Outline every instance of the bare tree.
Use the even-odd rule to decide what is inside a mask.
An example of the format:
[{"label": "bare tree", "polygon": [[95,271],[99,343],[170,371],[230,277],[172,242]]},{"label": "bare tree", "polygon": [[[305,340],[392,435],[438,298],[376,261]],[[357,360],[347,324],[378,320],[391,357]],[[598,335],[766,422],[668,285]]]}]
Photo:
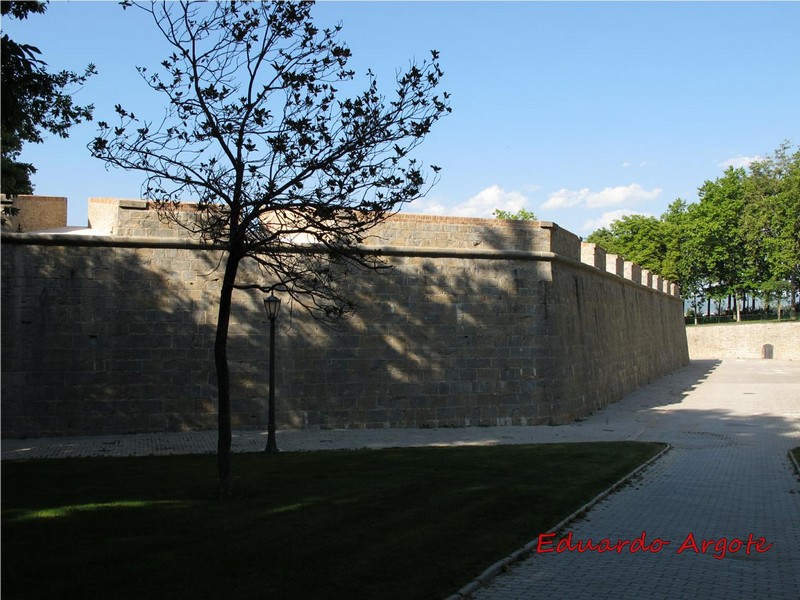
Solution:
[{"label": "bare tree", "polygon": [[[340,282],[350,267],[373,269],[383,266],[379,258],[365,253],[362,244],[367,231],[405,203],[424,195],[428,188],[422,169],[408,154],[419,145],[436,121],[450,111],[447,93],[434,94],[442,76],[435,50],[430,60],[412,64],[398,75],[391,100],[380,94],[375,76],[367,72],[366,90],[345,99],[337,87],[353,86],[354,72],[346,68],[351,51],[337,39],[341,26],[320,31],[311,21],[311,3],[180,2],[152,4],[125,3],[147,11],[173,50],[156,73],[137,67],[147,84],[165,97],[165,115],[157,121],[141,119],[117,104],[118,126],[101,122],[99,134],[90,145],[91,154],[114,166],[145,173],[143,192],[166,218],[175,220],[199,237],[225,249],[214,352],[218,391],[220,496],[232,494],[231,460],[230,377],[226,350],[233,289],[242,288],[283,291],[322,320],[340,319],[355,308],[342,293]],[[263,283],[237,285],[237,273],[245,258],[254,260],[263,272]],[[177,208],[187,198],[197,202],[194,218],[181,217]]]}]

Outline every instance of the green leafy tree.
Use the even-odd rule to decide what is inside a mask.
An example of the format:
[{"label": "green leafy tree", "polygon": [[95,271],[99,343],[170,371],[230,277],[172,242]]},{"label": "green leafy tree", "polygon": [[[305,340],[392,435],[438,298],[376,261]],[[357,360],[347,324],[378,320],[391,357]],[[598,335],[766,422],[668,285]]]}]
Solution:
[{"label": "green leafy tree", "polygon": [[792,299],[792,309],[800,281],[800,148],[793,152],[790,144],[786,142],[775,151],[774,155],[750,165],[750,172],[744,183],[744,193],[745,205],[742,223],[743,236],[749,253],[754,257],[753,277],[755,286],[761,289],[764,296],[778,300],[787,295]]},{"label": "green leafy tree", "polygon": [[523,208],[515,212],[507,211],[500,209],[495,209],[493,214],[497,219],[508,220],[531,221],[536,221],[537,219],[536,214]]},{"label": "green leafy tree", "polygon": [[688,205],[683,199],[676,199],[660,217],[664,246],[664,254],[662,260],[660,274],[667,279],[679,284],[682,297],[691,301],[692,308],[691,313],[696,323],[701,304],[705,299],[705,291],[709,284],[705,274],[705,269],[703,265],[703,255],[698,253],[696,248],[692,248],[687,242],[692,226],[693,210],[697,205]]},{"label": "green leafy tree", "polygon": [[[684,298],[691,300],[696,323],[701,303],[707,300],[710,302],[711,295],[716,289],[709,278],[709,273],[705,260],[705,253],[701,234],[695,229],[701,221],[699,204],[695,203],[687,205],[683,211],[673,203],[665,216],[668,245],[668,253],[664,263],[668,266],[674,265],[678,276],[676,280],[681,286],[681,293]],[[676,260],[672,261],[673,255],[670,250],[676,250],[678,254]]]},{"label": "green leafy tree", "polygon": [[684,261],[685,251],[684,247],[685,235],[689,225],[688,203],[679,198],[672,202],[660,217],[663,252],[659,274],[672,282],[682,282],[688,278],[688,263]]},{"label": "green leafy tree", "polygon": [[741,222],[744,209],[744,188],[745,170],[730,167],[721,178],[705,182],[698,192],[700,201],[691,212],[691,226],[684,246],[698,262],[698,275],[710,282],[709,293],[712,298],[719,299],[732,294],[736,300],[737,321],[740,320],[741,303],[738,299],[750,288],[749,277],[753,263],[746,250],[742,233]]},{"label": "green leafy tree", "polygon": [[601,247],[609,253],[625,256],[619,252],[620,246],[611,231],[610,226],[600,228],[587,235],[586,242],[595,244]]},{"label": "green leafy tree", "polygon": [[[36,171],[34,165],[20,161],[19,157],[25,143],[42,143],[46,132],[65,138],[69,136],[69,130],[73,125],[92,118],[93,105],[82,106],[74,104],[69,90],[81,86],[91,75],[97,73],[91,63],[81,75],[68,70],[50,74],[38,48],[28,44],[20,44],[4,34],[2,38],[0,100],[2,151],[1,191],[9,197],[33,193],[32,176]],[[26,19],[29,14],[40,14],[45,12],[47,4],[33,1],[3,1],[0,5],[0,11],[4,18]]]},{"label": "green leafy tree", "polygon": [[634,214],[625,216],[612,222],[608,228],[602,228],[594,232],[587,237],[587,242],[593,243],[602,247],[608,252],[622,256],[655,273],[661,273],[663,260],[666,253],[666,245],[661,222],[655,217]]},{"label": "green leafy tree", "polygon": [[[117,104],[118,125],[100,122],[100,134],[89,147],[93,155],[114,166],[145,173],[144,194],[155,201],[164,218],[173,219],[195,235],[224,249],[214,354],[217,377],[219,438],[218,461],[221,497],[232,494],[230,396],[227,342],[233,289],[283,291],[321,320],[336,320],[353,311],[342,282],[351,268],[378,269],[384,264],[361,245],[366,233],[406,202],[422,197],[428,188],[422,168],[408,154],[419,145],[436,121],[450,111],[447,94],[435,94],[442,75],[435,50],[430,61],[412,64],[398,75],[391,100],[380,94],[375,76],[369,72],[365,91],[347,98],[338,90],[352,87],[353,72],[346,67],[351,51],[337,39],[341,26],[320,31],[313,23],[310,2],[212,3],[182,1],[134,5],[148,13],[173,50],[156,72],[138,68],[146,83],[164,98],[168,112],[154,121],[144,120]],[[262,283],[240,283],[236,277],[245,259],[255,262],[262,269]],[[185,220],[176,209],[186,199],[196,199],[196,218]]]},{"label": "green leafy tree", "polygon": [[587,240],[680,284],[684,298],[692,299],[695,316],[698,312],[698,302],[715,300],[720,304],[727,298],[734,297],[738,321],[746,295],[759,295],[770,301],[790,297],[793,309],[800,284],[800,151],[786,141],[768,158],[751,164],[748,170],[731,168],[714,181],[706,181],[699,189],[699,202],[691,204],[676,199],[659,219],[635,215],[627,216],[593,232]]}]

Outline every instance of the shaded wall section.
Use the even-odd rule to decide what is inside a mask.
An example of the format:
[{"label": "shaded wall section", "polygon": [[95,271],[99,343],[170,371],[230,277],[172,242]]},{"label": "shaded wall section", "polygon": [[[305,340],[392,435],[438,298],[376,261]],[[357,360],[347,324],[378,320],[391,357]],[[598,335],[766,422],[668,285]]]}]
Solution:
[{"label": "shaded wall section", "polygon": [[60,228],[65,227],[67,223],[67,197],[62,197],[27,195],[22,195],[12,198],[7,198],[5,194],[0,194],[0,205],[4,213],[1,226],[4,231],[21,232],[30,232],[40,230]]},{"label": "shaded wall section", "polygon": [[[417,427],[565,423],[605,405],[688,362],[681,303],[675,286],[661,280],[637,283],[601,268],[616,261],[554,224],[399,215],[377,228],[368,243],[384,252],[393,269],[384,274],[359,273],[348,286],[360,310],[337,330],[321,327],[297,307],[283,306],[278,319],[276,365],[279,427]],[[125,231],[126,236],[4,235],[2,258],[2,429],[6,436],[68,435],[176,430],[216,427],[213,339],[220,279],[219,251],[202,248],[173,235],[157,236],[154,215],[143,202],[102,200],[104,231]],[[229,352],[232,377],[234,427],[266,427],[268,328],[260,293],[235,292]],[[251,265],[245,267],[244,278],[258,277]]]}]

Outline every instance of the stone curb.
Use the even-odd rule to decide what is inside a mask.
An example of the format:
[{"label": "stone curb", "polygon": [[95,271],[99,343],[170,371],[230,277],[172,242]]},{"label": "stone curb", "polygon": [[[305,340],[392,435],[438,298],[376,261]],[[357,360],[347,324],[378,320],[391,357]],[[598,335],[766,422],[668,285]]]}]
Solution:
[{"label": "stone curb", "polygon": [[[460,589],[454,594],[449,596],[444,600],[469,600],[476,591],[487,584],[498,575],[514,564],[532,555],[537,544],[538,540],[532,540],[506,557],[496,562],[486,569],[474,580]],[[588,510],[612,493],[630,481],[630,480],[663,456],[663,455],[673,447],[668,443],[665,448],[656,455],[629,473],[557,524],[550,531],[554,533],[559,533],[570,523],[583,517]]]}]

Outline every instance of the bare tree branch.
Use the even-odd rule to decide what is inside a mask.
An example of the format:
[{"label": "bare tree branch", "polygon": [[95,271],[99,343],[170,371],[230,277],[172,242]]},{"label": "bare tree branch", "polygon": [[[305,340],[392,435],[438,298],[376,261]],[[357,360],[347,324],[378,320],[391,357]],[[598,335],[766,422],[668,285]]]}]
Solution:
[{"label": "bare tree branch", "polygon": [[[138,68],[147,85],[165,98],[165,115],[157,127],[117,104],[118,125],[99,122],[100,132],[90,145],[92,154],[113,166],[144,173],[143,195],[155,203],[162,218],[178,224],[200,239],[226,248],[215,349],[220,415],[219,465],[222,495],[230,494],[230,396],[226,348],[232,292],[237,289],[283,292],[318,319],[331,324],[356,309],[346,296],[344,284],[354,270],[382,270],[387,264],[361,246],[370,229],[407,203],[424,195],[437,178],[437,167],[428,183],[422,169],[410,155],[440,118],[450,111],[447,93],[435,94],[443,75],[435,50],[428,61],[410,64],[406,71],[398,73],[392,99],[380,94],[376,77],[368,72],[366,89],[354,96],[343,97],[338,88],[353,81],[354,73],[346,67],[351,51],[337,39],[342,25],[320,31],[313,23],[310,2],[240,2],[210,3],[185,1],[145,4],[126,2],[147,12],[173,50],[154,73]],[[264,281],[237,282],[238,269],[244,258],[254,260]],[[197,202],[194,213],[180,209],[185,201]]]}]

